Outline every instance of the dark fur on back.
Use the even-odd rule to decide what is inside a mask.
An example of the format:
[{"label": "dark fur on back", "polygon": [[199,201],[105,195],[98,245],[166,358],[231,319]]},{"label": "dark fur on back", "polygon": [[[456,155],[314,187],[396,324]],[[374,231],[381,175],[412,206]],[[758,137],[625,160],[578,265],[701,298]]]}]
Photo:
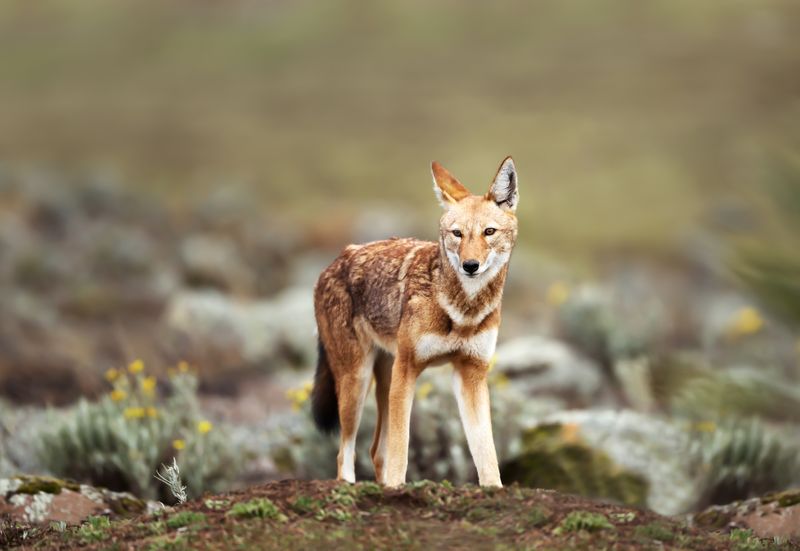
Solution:
[{"label": "dark fur on back", "polygon": [[332,433],[338,431],[340,426],[338,410],[338,403],[334,379],[323,343],[319,339],[318,344],[318,359],[311,399],[312,403],[312,413],[315,424],[322,433]]}]

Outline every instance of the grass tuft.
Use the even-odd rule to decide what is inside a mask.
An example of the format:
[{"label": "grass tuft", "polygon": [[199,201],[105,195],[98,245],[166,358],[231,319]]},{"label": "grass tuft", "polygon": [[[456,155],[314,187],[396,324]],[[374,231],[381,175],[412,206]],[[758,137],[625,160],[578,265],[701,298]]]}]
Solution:
[{"label": "grass tuft", "polygon": [[573,511],[567,515],[554,532],[557,535],[566,532],[577,532],[582,530],[590,532],[598,531],[608,529],[613,531],[614,527],[610,522],[606,516],[602,514],[583,511]]},{"label": "grass tuft", "polygon": [[272,501],[266,498],[256,498],[246,502],[240,502],[233,505],[227,514],[230,516],[238,518],[257,518],[273,520],[277,520],[285,523],[288,519]]},{"label": "grass tuft", "polygon": [[205,514],[192,511],[181,511],[170,517],[166,522],[166,526],[171,529],[176,529],[195,524],[203,523],[206,518]]}]

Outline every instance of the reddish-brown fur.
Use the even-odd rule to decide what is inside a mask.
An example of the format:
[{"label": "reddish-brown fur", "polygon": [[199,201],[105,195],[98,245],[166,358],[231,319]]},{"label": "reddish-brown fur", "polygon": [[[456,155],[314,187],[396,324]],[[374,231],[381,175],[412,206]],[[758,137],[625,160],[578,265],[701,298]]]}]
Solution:
[{"label": "reddish-brown fur", "polygon": [[[341,429],[341,444],[338,459],[338,478],[354,481],[353,463],[355,435],[369,384],[374,376],[378,409],[377,426],[371,452],[377,480],[392,486],[404,483],[407,463],[408,425],[414,384],[421,371],[430,365],[452,362],[456,395],[481,484],[501,485],[491,433],[486,376],[500,321],[500,304],[509,256],[517,234],[515,210],[518,195],[513,161],[505,159],[487,196],[474,196],[437,162],[432,167],[436,190],[446,210],[440,222],[440,239],[438,243],[406,239],[393,239],[348,247],[319,277],[314,296],[320,343],[320,358],[313,396],[315,417],[319,425],[331,429],[330,415],[337,414]],[[468,263],[477,263],[475,275],[468,274]]]}]

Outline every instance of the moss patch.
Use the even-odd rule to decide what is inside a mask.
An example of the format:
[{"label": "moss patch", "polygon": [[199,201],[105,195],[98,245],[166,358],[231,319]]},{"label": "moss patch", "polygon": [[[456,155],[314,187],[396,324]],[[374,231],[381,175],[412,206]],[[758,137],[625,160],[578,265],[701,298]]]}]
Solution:
[{"label": "moss patch", "polygon": [[573,511],[567,515],[557,528],[554,533],[559,534],[582,531],[594,532],[602,530],[613,530],[614,526],[605,515],[587,511]]},{"label": "moss patch", "polygon": [[19,476],[15,479],[22,481],[20,485],[13,493],[34,495],[39,493],[60,494],[63,489],[68,489],[74,491],[80,491],[80,485],[74,482],[51,477],[41,476]]},{"label": "moss patch", "polygon": [[529,430],[523,435],[522,452],[518,457],[504,464],[501,470],[502,479],[507,482],[516,482],[531,487],[543,487],[590,497],[603,497],[629,505],[641,506],[645,504],[648,487],[647,482],[639,475],[626,471],[613,462],[604,452],[590,447],[576,438],[573,431],[560,424],[547,424]]}]

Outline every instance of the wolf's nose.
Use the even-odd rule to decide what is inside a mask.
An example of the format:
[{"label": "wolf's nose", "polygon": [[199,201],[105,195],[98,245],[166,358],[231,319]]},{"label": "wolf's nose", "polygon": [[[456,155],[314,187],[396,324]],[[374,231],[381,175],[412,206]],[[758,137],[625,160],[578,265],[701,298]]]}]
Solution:
[{"label": "wolf's nose", "polygon": [[465,271],[470,274],[474,274],[478,269],[480,264],[477,260],[471,259],[463,262],[462,266]]}]

